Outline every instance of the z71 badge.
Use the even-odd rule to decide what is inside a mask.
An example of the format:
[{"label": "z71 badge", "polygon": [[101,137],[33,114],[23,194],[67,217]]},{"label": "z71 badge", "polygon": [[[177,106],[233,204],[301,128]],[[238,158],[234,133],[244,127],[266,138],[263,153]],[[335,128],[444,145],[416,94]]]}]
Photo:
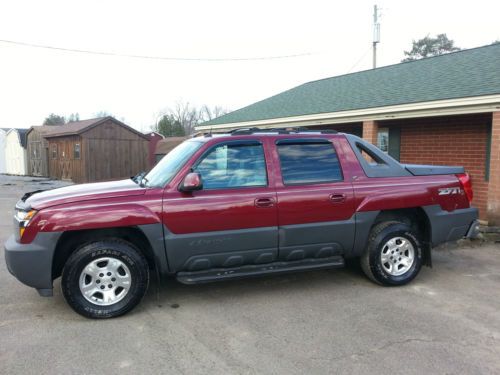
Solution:
[{"label": "z71 badge", "polygon": [[453,188],[444,188],[438,189],[439,195],[447,195],[458,194],[462,194],[463,192],[461,188],[455,187],[451,187]]}]

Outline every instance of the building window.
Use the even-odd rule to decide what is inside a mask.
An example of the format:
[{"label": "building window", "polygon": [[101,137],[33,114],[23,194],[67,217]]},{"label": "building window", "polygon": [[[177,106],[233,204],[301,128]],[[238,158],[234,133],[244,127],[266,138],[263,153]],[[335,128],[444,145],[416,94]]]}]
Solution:
[{"label": "building window", "polygon": [[388,153],[389,149],[389,129],[387,128],[379,128],[378,131],[377,143],[377,147],[383,151],[383,152]]},{"label": "building window", "polygon": [[57,159],[57,144],[52,144],[51,147],[51,155],[52,159]]},{"label": "building window", "polygon": [[80,159],[80,145],[81,144],[78,143],[74,144],[74,159]]}]

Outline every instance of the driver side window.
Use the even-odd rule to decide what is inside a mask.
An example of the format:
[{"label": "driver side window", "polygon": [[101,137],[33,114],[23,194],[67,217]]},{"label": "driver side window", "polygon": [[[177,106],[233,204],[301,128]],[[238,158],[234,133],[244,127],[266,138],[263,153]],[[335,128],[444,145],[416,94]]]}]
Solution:
[{"label": "driver side window", "polygon": [[194,171],[201,174],[204,189],[219,189],[249,187],[267,186],[267,178],[266,167],[263,148],[260,143],[231,143],[219,145],[212,149],[198,164],[194,169]]}]

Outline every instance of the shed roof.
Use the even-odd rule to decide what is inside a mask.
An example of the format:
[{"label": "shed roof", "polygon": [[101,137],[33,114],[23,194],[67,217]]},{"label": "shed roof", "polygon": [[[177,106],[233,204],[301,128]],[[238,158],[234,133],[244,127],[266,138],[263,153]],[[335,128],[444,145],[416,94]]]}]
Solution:
[{"label": "shed roof", "polygon": [[27,134],[29,130],[30,129],[21,128],[17,128],[19,129],[15,129],[18,131],[20,142],[22,147],[25,148],[27,147]]},{"label": "shed roof", "polygon": [[9,128],[7,132],[8,133],[12,131],[14,131],[17,133],[19,141],[22,147],[25,148],[27,147],[27,134],[30,129],[24,128]]},{"label": "shed roof", "polygon": [[109,120],[112,121],[145,139],[150,140],[147,136],[140,132],[125,124],[111,116],[106,116],[108,117],[103,117],[72,122],[63,125],[49,126],[45,126],[41,129],[44,133],[44,137],[47,138],[81,134],[90,129],[94,127],[104,123]]},{"label": "shed roof", "polygon": [[372,108],[449,99],[500,94],[500,43],[423,59],[309,82],[204,123],[199,126],[220,125],[245,122],[326,113]]},{"label": "shed roof", "polygon": [[150,138],[154,138],[157,137],[163,139],[166,137],[161,134],[155,131],[150,131],[152,132],[144,133],[144,134]]},{"label": "shed roof", "polygon": [[174,148],[188,138],[184,137],[166,137],[158,142],[156,146],[155,153],[155,155],[164,155],[171,151]]},{"label": "shed roof", "polygon": [[44,134],[53,130],[56,125],[41,125],[37,126],[31,126],[28,130],[27,128],[27,133],[29,133],[31,131],[36,131],[41,133]]}]

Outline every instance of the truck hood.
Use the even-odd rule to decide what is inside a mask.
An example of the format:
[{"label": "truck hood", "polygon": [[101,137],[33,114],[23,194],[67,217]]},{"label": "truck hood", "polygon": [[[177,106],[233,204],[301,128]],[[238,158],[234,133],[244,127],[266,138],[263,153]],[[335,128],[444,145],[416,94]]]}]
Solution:
[{"label": "truck hood", "polygon": [[140,186],[130,179],[114,181],[73,185],[49,190],[36,191],[26,194],[18,204],[25,209],[34,209],[38,210],[52,206],[61,204],[106,198],[128,196],[135,196],[144,194],[146,189]]}]

